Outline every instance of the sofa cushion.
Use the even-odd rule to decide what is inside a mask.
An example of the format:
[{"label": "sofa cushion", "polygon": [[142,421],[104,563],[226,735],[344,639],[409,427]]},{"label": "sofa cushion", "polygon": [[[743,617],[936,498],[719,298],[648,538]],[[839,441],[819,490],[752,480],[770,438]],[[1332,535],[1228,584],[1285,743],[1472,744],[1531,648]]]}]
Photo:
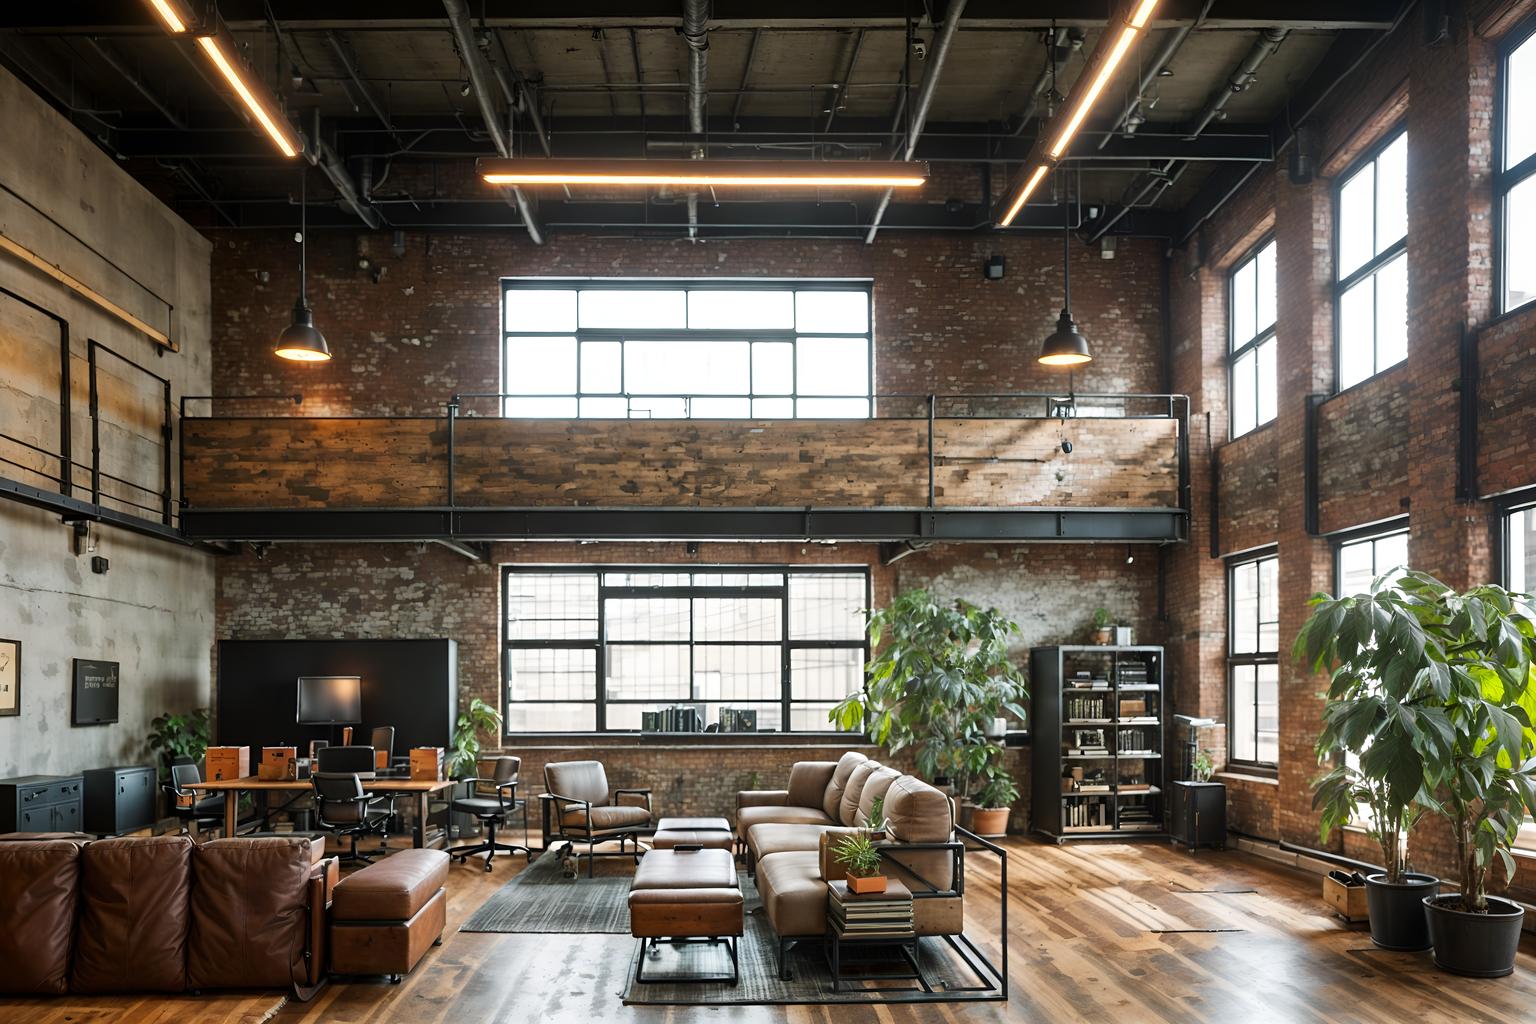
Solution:
[{"label": "sofa cushion", "polygon": [[787,804],[812,808],[820,808],[827,788],[838,765],[834,762],[797,762],[792,766],[788,783]]},{"label": "sofa cushion", "polygon": [[838,817],[841,798],[848,779],[854,768],[867,759],[865,755],[854,751],[850,751],[842,755],[825,790],[821,806],[828,818],[835,821]]},{"label": "sofa cushion", "polygon": [[854,767],[848,778],[839,803],[837,818],[840,823],[846,826],[853,826],[857,825],[856,814],[863,789],[870,778],[883,766],[872,760],[867,759]]},{"label": "sofa cushion", "polygon": [[775,932],[782,937],[822,936],[826,929],[826,915],[827,887],[820,875],[817,850],[778,853],[763,859],[757,864],[757,888],[763,900],[765,912]]},{"label": "sofa cushion", "polygon": [[896,839],[907,842],[944,842],[949,840],[953,832],[952,803],[947,795],[930,785],[912,776],[902,776],[892,782],[886,792],[884,807],[889,831]]},{"label": "sofa cushion", "polygon": [[856,811],[854,824],[862,827],[869,825],[875,800],[885,798],[892,783],[902,776],[900,772],[890,767],[882,766],[868,777],[862,789]]},{"label": "sofa cushion", "polygon": [[[648,825],[651,820],[651,813],[644,807],[610,805],[606,806],[594,806],[590,810],[593,833],[622,828],[627,828]],[[584,832],[587,827],[587,808],[572,808],[562,815],[562,824],[567,831],[574,830]]]},{"label": "sofa cushion", "polygon": [[68,987],[71,945],[75,921],[82,843],[71,840],[20,841],[0,842],[0,960],[0,993],[64,994]]},{"label": "sofa cushion", "polygon": [[193,840],[183,835],[110,839],[91,843],[83,848],[81,864],[80,911],[70,990],[82,993],[137,991],[177,992],[186,989],[186,943],[192,875]]},{"label": "sofa cushion", "polygon": [[802,825],[819,825],[830,826],[838,823],[817,808],[785,806],[761,806],[743,807],[737,813],[737,832],[740,837],[747,838],[752,828],[758,825],[770,823]]},{"label": "sofa cushion", "polygon": [[410,849],[400,851],[345,878],[337,885],[332,898],[332,916],[334,920],[367,921],[405,921],[411,919],[446,884],[450,859],[444,851],[429,849]]},{"label": "sofa cushion", "polygon": [[187,966],[190,988],[285,988],[306,976],[304,961],[308,880],[312,871],[310,845],[307,840],[230,838],[214,840],[195,848],[193,855],[193,880]]},{"label": "sofa cushion", "polygon": [[844,832],[851,831],[840,826],[825,824],[812,825],[806,824],[763,823],[752,827],[748,833],[748,844],[755,859],[760,859],[775,853],[818,849],[819,836],[829,832]]}]

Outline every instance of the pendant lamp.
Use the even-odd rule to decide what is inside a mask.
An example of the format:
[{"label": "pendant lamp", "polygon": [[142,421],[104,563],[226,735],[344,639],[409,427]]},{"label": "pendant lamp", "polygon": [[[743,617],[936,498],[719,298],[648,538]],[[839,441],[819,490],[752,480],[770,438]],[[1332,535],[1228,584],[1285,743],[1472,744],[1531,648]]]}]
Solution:
[{"label": "pendant lamp", "polygon": [[331,360],[331,354],[324,336],[315,326],[313,314],[306,297],[307,208],[304,171],[301,171],[300,291],[293,308],[291,322],[281,333],[274,348],[274,355],[288,360],[303,362],[322,362]]},{"label": "pendant lamp", "polygon": [[1059,316],[1055,331],[1044,340],[1038,360],[1042,364],[1062,366],[1074,366],[1087,363],[1092,360],[1087,341],[1079,332],[1070,311],[1070,225],[1064,221],[1063,239],[1064,304]]}]

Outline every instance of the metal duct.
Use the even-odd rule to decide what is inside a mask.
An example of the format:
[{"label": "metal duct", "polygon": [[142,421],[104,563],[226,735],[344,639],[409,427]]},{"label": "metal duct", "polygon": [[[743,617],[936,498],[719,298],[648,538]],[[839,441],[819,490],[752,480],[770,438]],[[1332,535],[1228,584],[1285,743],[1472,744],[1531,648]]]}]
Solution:
[{"label": "metal duct", "polygon": [[[924,127],[942,71],[966,5],[966,0],[955,0],[949,5],[946,21],[929,60],[929,65],[913,109],[910,130],[903,149],[903,160],[911,161]],[[865,239],[866,244],[873,243],[884,215],[893,197],[893,189],[887,188],[882,196]]]},{"label": "metal duct", "polygon": [[[707,26],[710,10],[710,0],[684,0],[683,36],[689,48],[688,97],[689,132],[700,137],[692,153],[693,159],[702,159],[705,155],[702,140],[706,127],[708,60],[708,41]],[[698,219],[698,196],[696,190],[687,193],[688,235],[690,239],[697,237]]]},{"label": "metal duct", "polygon": [[1146,91],[1173,58],[1191,32],[1200,26],[1206,18],[1214,0],[1206,0],[1194,21],[1182,24],[1174,30],[1140,78],[1134,95],[1127,102],[1098,143],[1097,148],[1101,150],[1106,146],[1112,135],[1122,127],[1141,101]]},{"label": "metal duct", "polygon": [[1186,138],[1195,138],[1219,115],[1231,97],[1245,90],[1256,72],[1278,48],[1288,35],[1290,30],[1272,27],[1262,30],[1260,36],[1234,70],[1226,82],[1213,93]]},{"label": "metal duct", "polygon": [[311,123],[311,129],[302,154],[313,165],[322,171],[337,191],[340,201],[355,213],[371,229],[378,230],[381,225],[381,219],[377,211],[359,194],[343,161],[331,145],[321,135],[319,109],[314,107]]}]

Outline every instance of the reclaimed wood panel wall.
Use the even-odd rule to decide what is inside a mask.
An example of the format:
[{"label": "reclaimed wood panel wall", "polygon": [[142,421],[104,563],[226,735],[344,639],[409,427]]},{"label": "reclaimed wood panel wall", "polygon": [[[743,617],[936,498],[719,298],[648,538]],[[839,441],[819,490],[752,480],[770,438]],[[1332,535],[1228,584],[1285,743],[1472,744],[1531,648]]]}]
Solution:
[{"label": "reclaimed wood panel wall", "polygon": [[[535,420],[463,418],[455,423],[455,494],[460,505],[498,507],[598,506],[749,507],[918,507],[928,503],[927,424],[908,420],[678,421]],[[183,421],[186,495],[193,508],[424,507],[447,503],[447,431],[443,419],[218,418]],[[935,422],[935,498],[942,507],[1065,506],[1167,507],[1177,505],[1176,421],[1163,420],[998,420],[953,420]],[[1059,450],[1063,436],[1074,442],[1071,456]]]}]

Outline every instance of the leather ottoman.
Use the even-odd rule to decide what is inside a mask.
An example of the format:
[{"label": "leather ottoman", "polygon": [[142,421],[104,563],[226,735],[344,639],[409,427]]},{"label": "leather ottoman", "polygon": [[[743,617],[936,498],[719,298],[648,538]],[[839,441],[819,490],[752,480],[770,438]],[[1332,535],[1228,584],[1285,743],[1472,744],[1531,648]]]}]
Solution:
[{"label": "leather ottoman", "polygon": [[[632,935],[641,941],[635,980],[639,983],[713,982],[728,981],[734,986],[738,980],[737,938],[743,934],[743,899],[732,854],[726,849],[689,850],[653,849],[642,856],[628,896]],[[645,977],[645,959],[663,942],[674,945],[696,942],[724,944],[732,962],[729,976]]]},{"label": "leather ottoman", "polygon": [[330,961],[332,973],[356,975],[385,975],[395,983],[419,961],[429,946],[440,943],[446,922],[446,896],[444,886],[449,869],[449,856],[441,850],[405,849],[346,877],[337,884],[332,898]]},{"label": "leather ottoman", "polygon": [[708,849],[734,851],[734,833],[729,822],[724,817],[663,817],[659,822],[651,843],[652,849],[672,849],[679,846],[696,845]]}]

